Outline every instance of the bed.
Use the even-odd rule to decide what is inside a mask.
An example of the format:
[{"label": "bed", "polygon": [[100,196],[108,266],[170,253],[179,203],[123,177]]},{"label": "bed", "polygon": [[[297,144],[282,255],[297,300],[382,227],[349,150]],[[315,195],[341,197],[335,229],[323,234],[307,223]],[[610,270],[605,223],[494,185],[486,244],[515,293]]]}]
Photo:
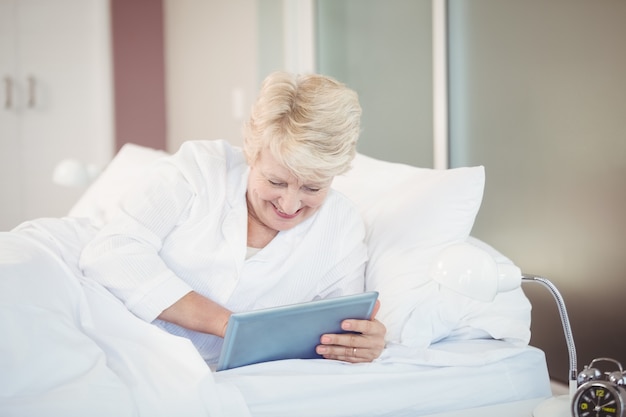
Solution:
[{"label": "bed", "polygon": [[350,174],[335,178],[334,188],[354,199],[366,223],[370,259],[367,270],[367,289],[379,291],[382,304],[378,317],[388,327],[387,344],[382,356],[373,363],[357,365],[325,360],[288,360],[263,363],[215,373],[213,365],[205,363],[188,340],[171,335],[134,316],[113,296],[97,284],[81,279],[66,248],[81,244],[87,238],[75,224],[84,221],[97,226],[105,222],[131,184],[154,159],[164,156],[164,152],[129,144],[124,146],[93,184],[86,191],[64,219],[35,219],[0,235],[0,416],[251,416],[420,416],[443,417],[466,416],[530,416],[535,406],[551,394],[544,352],[530,345],[530,304],[521,289],[499,294],[492,303],[469,299],[439,286],[427,275],[432,260],[446,245],[465,241],[487,250],[498,262],[513,262],[486,243],[469,236],[482,199],[485,176],[484,167],[469,167],[438,171],[382,161],[358,154]]}]

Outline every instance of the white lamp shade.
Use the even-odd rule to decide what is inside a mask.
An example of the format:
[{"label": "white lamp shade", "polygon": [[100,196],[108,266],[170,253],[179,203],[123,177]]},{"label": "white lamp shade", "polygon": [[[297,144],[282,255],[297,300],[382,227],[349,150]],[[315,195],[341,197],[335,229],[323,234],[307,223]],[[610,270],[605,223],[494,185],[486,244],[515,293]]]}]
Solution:
[{"label": "white lamp shade", "polygon": [[74,159],[65,159],[56,165],[53,172],[53,182],[59,185],[70,187],[83,187],[89,185],[98,174],[100,172],[95,165],[88,164]]},{"label": "white lamp shade", "polygon": [[513,264],[498,264],[490,254],[479,247],[466,243],[461,243],[448,246],[437,255],[431,267],[431,278],[440,285],[470,298],[486,302],[492,301],[498,293],[512,290],[520,286],[521,280],[521,270]]},{"label": "white lamp shade", "polygon": [[504,292],[511,291],[519,287],[520,287],[522,275],[521,269],[517,266],[513,264],[505,263],[497,263],[498,271],[498,292]]}]

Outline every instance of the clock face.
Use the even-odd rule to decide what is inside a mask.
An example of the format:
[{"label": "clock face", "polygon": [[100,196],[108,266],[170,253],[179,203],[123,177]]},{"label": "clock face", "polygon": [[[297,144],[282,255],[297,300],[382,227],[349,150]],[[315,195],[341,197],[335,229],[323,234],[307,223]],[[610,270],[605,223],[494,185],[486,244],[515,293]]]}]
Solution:
[{"label": "clock face", "polygon": [[593,381],[586,383],[579,387],[574,397],[572,405],[572,412],[575,417],[623,417],[624,406],[623,399],[618,390],[615,386],[607,382],[599,381]]}]

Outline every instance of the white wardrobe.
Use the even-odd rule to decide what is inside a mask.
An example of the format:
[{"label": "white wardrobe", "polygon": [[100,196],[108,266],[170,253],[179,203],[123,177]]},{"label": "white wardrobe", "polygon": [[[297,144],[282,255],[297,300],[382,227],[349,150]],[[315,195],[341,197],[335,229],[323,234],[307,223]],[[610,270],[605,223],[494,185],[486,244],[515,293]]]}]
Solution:
[{"label": "white wardrobe", "polygon": [[64,159],[73,158],[85,163],[104,166],[113,153],[112,71],[110,45],[109,0],[0,0],[0,231],[8,230],[25,220],[41,217],[64,215],[83,190],[56,185],[52,181],[53,168]]}]

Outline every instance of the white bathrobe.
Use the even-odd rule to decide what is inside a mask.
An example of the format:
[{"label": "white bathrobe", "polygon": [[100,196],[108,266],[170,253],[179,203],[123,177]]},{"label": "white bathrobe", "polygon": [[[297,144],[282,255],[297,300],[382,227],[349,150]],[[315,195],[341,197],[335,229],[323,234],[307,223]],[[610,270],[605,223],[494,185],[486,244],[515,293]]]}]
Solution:
[{"label": "white bathrobe", "polygon": [[[153,321],[164,310],[190,291],[194,290],[234,311],[243,311],[364,291],[364,271],[367,253],[364,243],[364,227],[359,213],[348,199],[332,190],[320,210],[304,222],[289,230],[281,232],[263,249],[246,260],[247,210],[245,195],[249,169],[241,150],[223,141],[191,141],[184,144],[176,154],[159,162],[146,178],[122,204],[121,212],[84,248],[79,264],[85,276],[102,284],[123,301],[129,310],[146,321]],[[221,338],[188,330],[156,319],[155,323],[172,333],[189,338],[208,362],[216,362],[221,346]]]}]

